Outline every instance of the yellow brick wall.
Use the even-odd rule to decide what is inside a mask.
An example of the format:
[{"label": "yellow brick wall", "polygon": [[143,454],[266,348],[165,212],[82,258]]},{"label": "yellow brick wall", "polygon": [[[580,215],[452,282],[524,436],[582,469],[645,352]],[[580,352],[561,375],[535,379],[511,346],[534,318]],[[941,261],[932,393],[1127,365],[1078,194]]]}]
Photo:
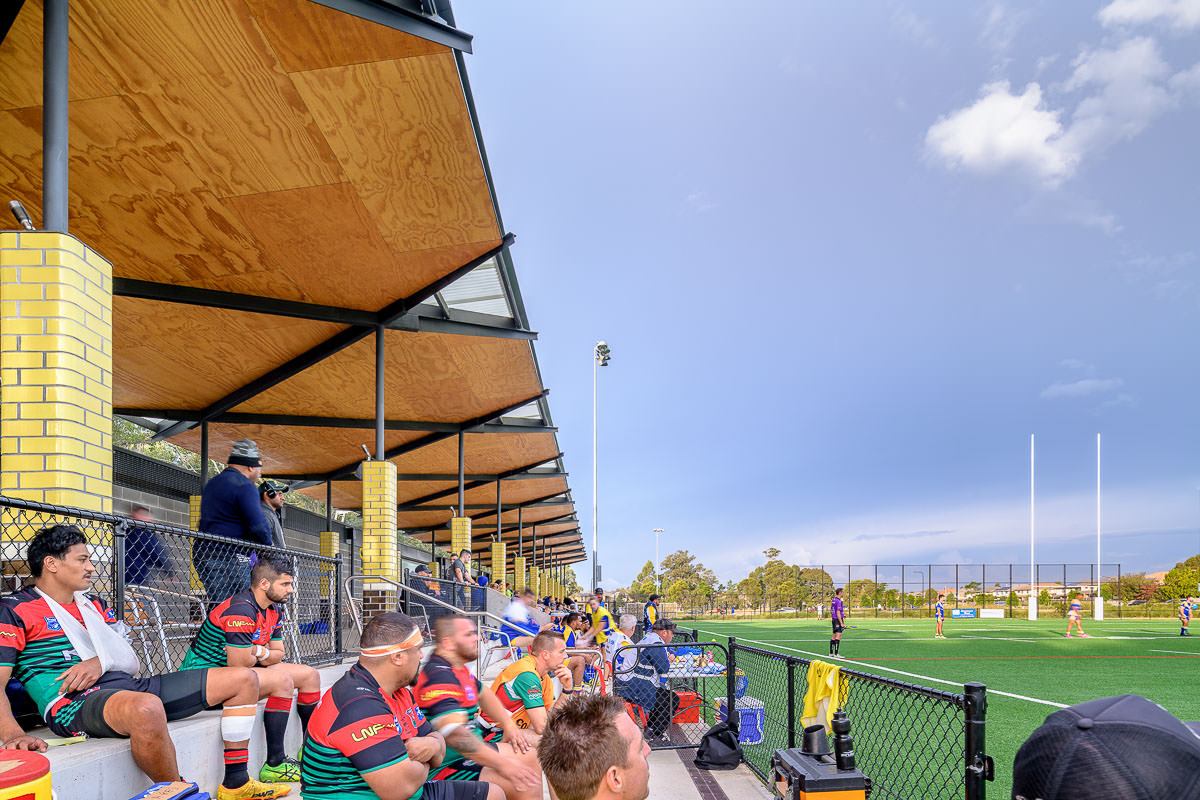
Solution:
[{"label": "yellow brick wall", "polygon": [[502,542],[493,542],[491,545],[491,552],[490,573],[492,581],[500,580],[505,573],[507,557],[506,543]]},{"label": "yellow brick wall", "polygon": [[396,490],[396,465],[389,461],[368,461],[363,463],[363,477],[362,484],[363,496],[362,507],[363,527],[362,574],[399,579],[397,564]]},{"label": "yellow brick wall", "polygon": [[440,564],[435,560],[428,563],[432,576],[436,578],[440,576]]},{"label": "yellow brick wall", "polygon": [[540,597],[539,586],[540,573],[538,568],[535,564],[531,563],[529,570],[528,579],[524,588],[527,588],[531,590]]},{"label": "yellow brick wall", "polygon": [[[194,531],[199,531],[200,513],[202,495],[191,495],[189,498],[188,510],[189,520],[189,528]],[[200,592],[204,591],[203,585],[200,581],[194,566],[189,555],[189,568],[190,572],[189,581],[192,590]]]},{"label": "yellow brick wall", "polygon": [[71,235],[51,232],[0,232],[0,493],[26,499],[108,512],[112,510],[112,270],[109,262]]},{"label": "yellow brick wall", "polygon": [[[340,533],[332,531],[324,531],[319,533],[320,555],[324,557],[335,558],[340,558]],[[322,574],[320,581],[320,596],[330,598],[332,594],[331,577],[334,571],[334,564],[322,564],[321,568]]]},{"label": "yellow brick wall", "polygon": [[451,552],[455,557],[463,550],[471,550],[471,519],[468,517],[455,517],[451,519]]},{"label": "yellow brick wall", "polygon": [[509,582],[514,590],[518,591],[524,588],[527,581],[526,568],[527,570],[527,558],[522,556],[517,556],[513,558],[514,566]]}]

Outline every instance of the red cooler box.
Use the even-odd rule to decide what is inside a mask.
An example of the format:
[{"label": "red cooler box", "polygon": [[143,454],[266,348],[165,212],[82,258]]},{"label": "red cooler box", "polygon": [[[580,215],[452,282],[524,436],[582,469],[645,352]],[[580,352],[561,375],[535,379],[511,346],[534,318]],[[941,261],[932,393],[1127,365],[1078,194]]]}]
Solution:
[{"label": "red cooler box", "polygon": [[688,690],[676,690],[676,694],[679,700],[679,707],[673,719],[674,723],[700,723],[700,708],[701,702],[699,696],[696,692]]}]

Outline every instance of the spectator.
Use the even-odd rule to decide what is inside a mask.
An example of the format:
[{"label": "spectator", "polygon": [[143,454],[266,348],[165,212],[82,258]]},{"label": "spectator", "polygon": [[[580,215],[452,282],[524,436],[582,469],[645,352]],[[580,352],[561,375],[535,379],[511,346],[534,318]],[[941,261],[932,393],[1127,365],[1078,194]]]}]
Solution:
[{"label": "spectator", "polygon": [[[235,443],[229,459],[229,466],[206,484],[201,496],[200,532],[238,542],[272,545],[271,530],[263,514],[255,484],[261,477],[261,462],[256,442],[242,438]],[[206,589],[210,606],[214,606],[249,586],[250,547],[199,540],[193,543],[193,558],[197,574]]]},{"label": "spectator", "polygon": [[277,547],[286,547],[282,523],[282,510],[284,506],[284,495],[289,491],[289,487],[281,483],[269,480],[264,480],[259,484],[258,489],[261,502],[261,511],[271,530],[272,543]]},{"label": "spectator", "polygon": [[169,576],[174,574],[169,555],[157,535],[149,528],[135,524],[139,522],[152,523],[155,519],[146,507],[134,505],[129,516],[135,522],[128,527],[125,546],[126,553],[125,584],[130,585],[147,585],[156,574]]},{"label": "spectator", "polygon": [[505,796],[497,785],[476,781],[431,781],[431,772],[442,765],[447,744],[418,708],[410,685],[419,670],[422,638],[412,618],[391,612],[377,615],[366,625],[361,638],[362,651],[358,661],[322,698],[309,727],[302,766],[302,798],[378,797],[383,798],[420,797],[424,800],[500,800]]},{"label": "spectator", "polygon": [[1012,797],[1021,800],[1092,800],[1144,798],[1181,800],[1200,797],[1200,741],[1197,737],[1198,723],[1184,723],[1153,702],[1134,694],[1092,700],[1056,711],[1020,746],[1014,761]]},{"label": "spectator", "polygon": [[452,603],[460,608],[467,609],[466,596],[463,584],[471,583],[470,570],[471,551],[464,549],[451,561],[451,568],[450,577],[454,584],[451,589]]},{"label": "spectator", "polygon": [[[563,695],[558,702],[574,693],[573,676],[565,664],[566,645],[563,639],[551,629],[535,636],[529,648],[529,654],[513,662],[503,669],[493,682],[491,688],[519,728],[528,729],[539,735],[544,731],[548,713],[556,703],[552,678],[557,677],[563,688]],[[482,721],[497,730],[492,719],[484,712]]]},{"label": "spectator", "polygon": [[560,800],[645,800],[649,795],[649,748],[641,732],[626,712],[620,699],[610,695],[577,695],[565,702],[552,716],[539,746],[539,761],[549,784]]},{"label": "spectator", "polygon": [[601,596],[594,596],[588,600],[590,612],[591,626],[582,636],[585,641],[594,639],[597,645],[603,646],[611,632],[617,627],[611,613],[604,607]]},{"label": "spectator", "polygon": [[603,589],[600,587],[596,587],[593,595],[598,602],[601,607],[605,607],[605,597]]},{"label": "spectator", "polygon": [[662,596],[658,594],[651,594],[643,610],[643,622],[645,631],[649,631],[657,620],[661,618],[661,610],[658,602]]},{"label": "spectator", "polygon": [[[286,785],[262,784],[249,778],[246,761],[258,695],[258,681],[252,670],[244,667],[223,667],[136,677],[142,666],[124,638],[110,628],[117,618],[99,597],[89,593],[95,571],[84,533],[74,525],[58,525],[40,530],[30,541],[26,555],[33,584],[4,598],[0,606],[0,628],[9,634],[0,638],[0,686],[15,674],[26,688],[54,736],[129,737],[133,762],[154,782],[178,781],[181,773],[174,744],[168,732],[168,721],[189,717],[208,708],[222,706],[221,736],[224,741],[225,771],[217,800],[282,797],[290,790]],[[46,741],[23,733],[5,702],[0,704],[0,743],[4,748],[45,751]]]},{"label": "spectator", "polygon": [[613,665],[614,674],[621,680],[626,681],[631,680],[633,666],[637,660],[637,651],[630,649],[621,654],[620,663],[616,663],[616,651],[622,647],[630,646],[634,644],[632,637],[637,622],[635,616],[631,614],[621,614],[618,623],[618,630],[610,634],[604,646],[605,659]]},{"label": "spectator", "polygon": [[[578,637],[583,623],[583,616],[577,612],[568,612],[559,623],[553,625],[550,630],[562,636],[568,649],[579,647]],[[566,665],[572,672],[573,684],[579,688],[583,683],[586,665],[586,660],[583,655],[572,655],[567,658]]]},{"label": "spectator", "polygon": [[527,648],[541,628],[532,617],[531,610],[536,601],[536,596],[532,590],[526,589],[516,594],[505,610],[504,615],[506,623],[501,630],[509,639],[508,644],[514,647]]},{"label": "spectator", "polygon": [[[647,712],[647,734],[654,738],[662,738],[678,708],[679,702],[678,696],[663,684],[670,667],[665,647],[649,647],[642,650],[632,671],[632,679],[625,683],[623,696],[642,706]],[[658,620],[638,644],[644,646],[672,642],[676,624],[668,620]]]}]

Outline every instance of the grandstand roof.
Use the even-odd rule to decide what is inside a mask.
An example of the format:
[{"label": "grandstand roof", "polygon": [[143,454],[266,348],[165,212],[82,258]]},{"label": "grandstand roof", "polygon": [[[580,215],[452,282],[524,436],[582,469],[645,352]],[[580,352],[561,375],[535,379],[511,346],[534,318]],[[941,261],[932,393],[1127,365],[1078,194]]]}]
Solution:
[{"label": "grandstand roof", "polygon": [[[449,542],[449,506],[457,501],[460,433],[466,482],[465,505],[481,550],[496,532],[496,482],[504,505],[499,535],[515,542],[517,513],[563,563],[583,560],[583,546],[526,315],[494,193],[461,52],[470,50],[470,36],[456,29],[447,1],[436,3],[442,18],[424,12],[421,0],[225,0],[119,4],[71,0],[70,231],[114,263],[114,412],[154,426],[159,436],[200,451],[204,421],[211,455],[222,460],[235,438],[256,438],[268,473],[324,500],[328,489],[337,508],[358,508],[362,491],[353,473],[374,441],[376,332],[382,330],[386,456],[398,464],[399,527],[420,539]],[[0,26],[0,161],[9,193],[33,208],[41,194],[41,3],[21,3],[10,30]]]}]

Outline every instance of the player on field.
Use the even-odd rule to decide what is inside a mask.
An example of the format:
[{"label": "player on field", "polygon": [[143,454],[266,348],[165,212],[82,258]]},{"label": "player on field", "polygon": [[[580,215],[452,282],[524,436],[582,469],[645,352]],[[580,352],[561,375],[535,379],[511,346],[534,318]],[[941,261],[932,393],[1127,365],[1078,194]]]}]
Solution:
[{"label": "player on field", "polygon": [[505,794],[494,784],[479,782],[430,781],[430,772],[441,764],[446,751],[444,739],[422,715],[409,688],[420,667],[422,637],[415,621],[395,611],[375,615],[362,631],[359,661],[325,693],[311,719],[304,748],[301,795],[304,800],[405,800],[503,800]]},{"label": "player on field", "polygon": [[944,610],[944,604],[945,594],[939,594],[937,602],[935,606],[934,613],[936,624],[935,638],[943,639],[946,638],[943,634]]},{"label": "player on field", "polygon": [[[242,667],[199,669],[133,678],[141,666],[124,637],[109,628],[117,618],[96,595],[88,594],[95,571],[84,533],[75,525],[57,525],[41,530],[30,540],[27,553],[32,585],[4,598],[0,606],[0,684],[6,684],[12,675],[25,686],[54,736],[129,737],[133,762],[154,782],[177,781],[181,774],[174,744],[168,732],[167,721],[185,718],[211,707],[222,706],[221,736],[224,741],[225,777],[215,796],[220,800],[281,798],[291,790],[289,786],[259,783],[248,776],[247,753],[258,697],[258,679],[252,670]],[[44,740],[24,734],[12,716],[7,697],[0,693],[0,743],[4,748],[45,751]]]},{"label": "player on field", "polygon": [[1070,638],[1072,626],[1077,627],[1080,638],[1091,638],[1088,634],[1084,633],[1081,622],[1082,612],[1082,605],[1084,597],[1082,593],[1077,593],[1071,601],[1067,614],[1068,622],[1066,638]]},{"label": "player on field", "polygon": [[1180,636],[1190,636],[1189,625],[1193,602],[1193,596],[1188,596],[1180,605],[1178,609],[1178,617],[1181,625]]},{"label": "player on field", "polygon": [[843,588],[837,588],[831,603],[830,609],[831,613],[832,635],[830,643],[830,654],[835,656],[839,654],[840,642],[844,628],[845,617],[844,606],[842,598]]},{"label": "player on field", "polygon": [[[574,693],[572,674],[565,664],[566,644],[559,634],[549,630],[537,634],[530,646],[530,653],[507,666],[495,679],[491,688],[519,728],[531,730],[539,735],[544,731],[548,713],[555,703],[555,698],[552,677],[557,677],[563,686],[564,698]],[[484,738],[490,741],[498,740],[500,731],[494,720],[484,711],[481,720],[493,727],[493,732]]]},{"label": "player on field", "polygon": [[[416,690],[417,701],[420,708],[446,740],[445,758],[432,777],[436,780],[459,781],[485,781],[500,785],[509,800],[539,800],[542,796],[542,779],[535,748],[491,689],[483,686],[465,665],[478,657],[479,636],[474,622],[464,616],[453,614],[439,618],[434,625],[435,650],[420,673]],[[501,742],[486,742],[475,719],[481,708],[503,731]]]},{"label": "player on field", "polygon": [[295,590],[291,561],[277,554],[261,554],[250,574],[251,587],[232,596],[215,607],[204,621],[181,666],[182,670],[228,666],[251,667],[258,676],[260,698],[267,698],[263,717],[267,750],[266,759],[258,778],[267,782],[295,782],[300,780],[300,763],[285,753],[284,738],[295,692],[302,735],[320,697],[320,674],[311,666],[284,662],[280,604],[286,602]]}]

